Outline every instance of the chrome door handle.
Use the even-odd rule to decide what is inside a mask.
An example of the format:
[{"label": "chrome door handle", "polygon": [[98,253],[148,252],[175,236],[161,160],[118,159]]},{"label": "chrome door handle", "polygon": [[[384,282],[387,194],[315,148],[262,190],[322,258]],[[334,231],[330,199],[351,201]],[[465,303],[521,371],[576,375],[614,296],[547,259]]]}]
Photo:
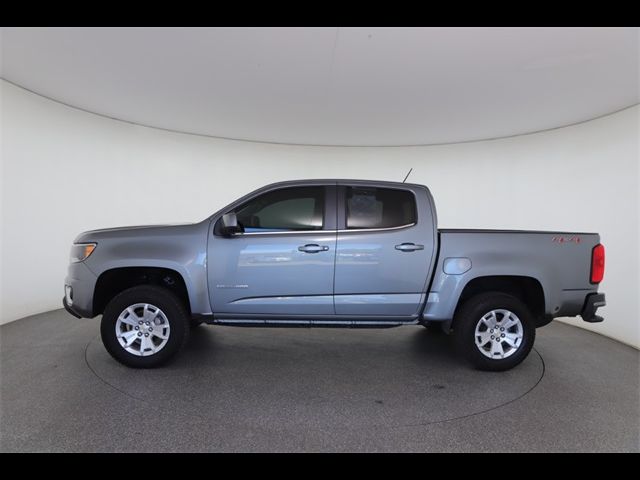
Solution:
[{"label": "chrome door handle", "polygon": [[424,249],[424,245],[417,244],[411,243],[401,243],[403,244],[396,245],[394,249],[399,250],[405,252],[409,252],[418,250],[422,250]]},{"label": "chrome door handle", "polygon": [[306,245],[298,247],[298,250],[305,253],[317,253],[323,251],[328,251],[329,247],[327,246],[315,244],[306,244]]}]

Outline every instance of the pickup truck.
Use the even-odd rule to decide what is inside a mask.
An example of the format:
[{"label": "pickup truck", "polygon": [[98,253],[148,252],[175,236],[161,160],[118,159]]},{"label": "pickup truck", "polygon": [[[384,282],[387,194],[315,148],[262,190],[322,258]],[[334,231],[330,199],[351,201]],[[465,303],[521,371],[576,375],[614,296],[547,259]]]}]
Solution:
[{"label": "pickup truck", "polygon": [[602,322],[595,310],[605,305],[605,295],[597,291],[604,274],[604,248],[597,233],[438,229],[434,202],[428,187],[416,184],[355,180],[304,180],[271,184],[246,195],[197,224],[131,227],[89,231],[79,235],[72,245],[63,305],[73,316],[88,318],[102,315],[100,330],[104,346],[114,359],[133,368],[157,367],[171,358],[186,344],[191,328],[201,323],[251,327],[280,327],[285,326],[382,328],[416,324],[453,335],[460,352],[478,369],[497,371],[510,369],[524,360],[533,346],[536,330],[556,317],[581,316],[585,322]]}]

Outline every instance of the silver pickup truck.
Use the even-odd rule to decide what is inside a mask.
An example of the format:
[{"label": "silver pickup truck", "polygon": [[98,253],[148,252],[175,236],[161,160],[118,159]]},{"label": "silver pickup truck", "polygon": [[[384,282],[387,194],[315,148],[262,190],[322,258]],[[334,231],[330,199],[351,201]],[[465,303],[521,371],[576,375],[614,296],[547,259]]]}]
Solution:
[{"label": "silver pickup truck", "polygon": [[176,354],[186,342],[192,327],[201,323],[257,327],[282,326],[382,328],[416,324],[453,334],[462,353],[480,370],[506,370],[522,362],[533,346],[536,329],[549,323],[554,317],[580,316],[589,323],[604,320],[595,311],[605,304],[605,296],[597,291],[604,274],[604,248],[597,233],[438,229],[434,200],[424,185],[360,180],[308,180],[274,183],[246,195],[197,224],[116,228],[81,233],[74,241],[65,286],[64,307],[74,316],[92,318],[102,313],[101,336],[108,353],[125,365],[141,368],[158,366]]}]

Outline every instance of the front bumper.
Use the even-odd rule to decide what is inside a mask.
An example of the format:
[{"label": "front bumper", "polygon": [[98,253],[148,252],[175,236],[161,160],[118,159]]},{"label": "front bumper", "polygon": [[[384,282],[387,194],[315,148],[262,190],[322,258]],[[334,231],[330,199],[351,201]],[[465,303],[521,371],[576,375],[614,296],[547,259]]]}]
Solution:
[{"label": "front bumper", "polygon": [[63,297],[62,304],[66,311],[77,318],[82,318],[82,316],[73,310],[73,309],[67,302],[67,298],[65,297]]},{"label": "front bumper", "polygon": [[603,293],[592,293],[586,297],[584,306],[582,310],[581,315],[584,321],[591,323],[596,323],[601,322],[605,319],[603,317],[596,315],[597,309],[606,305],[605,294]]},{"label": "front bumper", "polygon": [[65,309],[71,314],[77,317],[84,318],[93,318],[93,299],[94,291],[97,279],[96,275],[88,268],[84,262],[77,262],[69,265],[67,275],[64,282],[65,290],[65,296],[62,303]]}]

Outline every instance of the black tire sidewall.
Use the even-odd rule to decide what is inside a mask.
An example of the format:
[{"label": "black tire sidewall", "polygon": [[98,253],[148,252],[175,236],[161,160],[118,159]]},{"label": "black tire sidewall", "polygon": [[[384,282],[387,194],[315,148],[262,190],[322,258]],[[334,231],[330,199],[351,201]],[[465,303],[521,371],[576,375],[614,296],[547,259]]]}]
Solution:
[{"label": "black tire sidewall", "polygon": [[[101,336],[103,344],[112,357],[124,365],[135,368],[153,368],[165,363],[177,353],[185,345],[190,329],[188,315],[180,300],[170,291],[161,287],[153,286],[137,286],[123,291],[112,299],[105,309],[101,322]],[[118,317],[127,307],[137,303],[149,303],[159,308],[165,313],[170,325],[170,335],[167,343],[158,353],[147,356],[137,356],[126,351],[120,344],[116,336],[115,328]]]},{"label": "black tire sidewall", "polygon": [[[478,369],[493,371],[502,371],[510,369],[521,363],[529,354],[534,344],[536,331],[535,324],[532,314],[524,303],[514,296],[498,292],[488,292],[473,297],[466,301],[457,313],[454,322],[454,334],[458,348],[465,357]],[[517,315],[523,325],[523,340],[517,351],[512,355],[503,359],[492,359],[487,357],[480,352],[475,342],[475,329],[478,321],[487,313],[496,309],[506,309]]]}]

